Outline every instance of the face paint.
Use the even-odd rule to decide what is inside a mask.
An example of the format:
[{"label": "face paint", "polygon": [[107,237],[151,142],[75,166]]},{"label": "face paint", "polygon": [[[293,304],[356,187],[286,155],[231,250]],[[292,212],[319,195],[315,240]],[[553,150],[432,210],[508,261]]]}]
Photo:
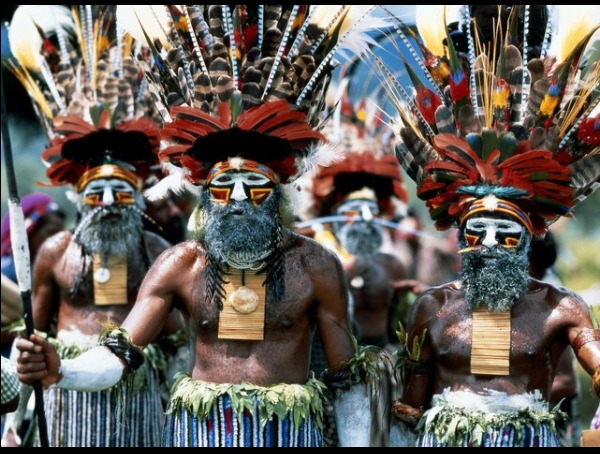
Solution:
[{"label": "face paint", "polygon": [[125,181],[120,179],[96,179],[90,181],[85,187],[81,193],[81,202],[90,206],[109,206],[121,204],[132,205],[135,203],[135,196],[136,190],[132,185]]},{"label": "face paint", "polygon": [[[336,214],[341,216],[354,217],[360,216],[363,220],[368,222],[379,215],[379,208],[376,201],[363,199],[351,199],[341,203],[336,210]],[[347,223],[352,223],[357,221],[348,220]]]},{"label": "face paint", "polygon": [[[464,234],[469,246],[468,250],[477,249],[484,247],[490,248],[496,246],[507,248],[515,248],[519,242],[524,228],[521,224],[512,220],[494,217],[477,217],[468,219],[465,225],[465,230]],[[465,249],[460,252],[466,252]]]},{"label": "face paint", "polygon": [[248,199],[255,207],[261,205],[273,191],[275,185],[273,181],[261,173],[248,171],[228,171],[220,174],[213,178],[208,187],[211,193],[213,202],[218,203],[225,206],[234,202],[240,202]]}]

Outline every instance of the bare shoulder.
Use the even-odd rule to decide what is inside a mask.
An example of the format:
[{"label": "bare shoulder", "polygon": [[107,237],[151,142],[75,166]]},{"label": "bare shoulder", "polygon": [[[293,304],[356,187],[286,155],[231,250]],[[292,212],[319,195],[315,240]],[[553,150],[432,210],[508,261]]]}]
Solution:
[{"label": "bare shoulder", "polygon": [[448,283],[431,287],[421,293],[415,300],[412,306],[411,317],[429,317],[438,313],[442,306],[458,301],[460,296],[460,282],[458,281]]},{"label": "bare shoulder", "polygon": [[49,257],[56,258],[61,255],[66,251],[68,247],[71,242],[73,236],[71,231],[66,230],[57,233],[47,238],[42,244],[38,252],[38,257]]},{"label": "bare shoulder", "polygon": [[337,264],[341,265],[335,253],[311,238],[306,236],[290,232],[289,238],[285,241],[289,241],[289,246],[288,251],[294,254],[298,254],[302,258],[303,262],[309,261],[312,265],[318,265],[328,267],[335,266]]},{"label": "bare shoulder", "polygon": [[188,240],[169,247],[164,250],[156,260],[156,264],[162,266],[167,266],[176,265],[175,269],[181,269],[181,267],[188,267],[192,266],[197,262],[204,257],[204,251],[198,242],[194,240]]},{"label": "bare shoulder", "polygon": [[[589,313],[590,309],[587,303],[574,291],[566,287],[552,284],[534,279],[530,279],[530,291],[534,294],[541,294],[543,297],[539,299],[540,303],[546,307],[546,309],[559,312],[562,320],[566,322],[571,319],[576,320],[589,317]],[[527,301],[528,305],[532,304],[536,299],[532,298]]]}]

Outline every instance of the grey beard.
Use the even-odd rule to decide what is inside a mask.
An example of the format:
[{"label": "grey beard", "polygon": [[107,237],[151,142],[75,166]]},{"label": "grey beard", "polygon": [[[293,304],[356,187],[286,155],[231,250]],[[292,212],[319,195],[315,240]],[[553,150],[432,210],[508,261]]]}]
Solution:
[{"label": "grey beard", "polygon": [[335,233],[342,247],[350,253],[356,255],[360,260],[369,261],[379,253],[383,240],[381,229],[378,225],[372,223],[358,222],[351,224],[345,224],[336,229]]},{"label": "grey beard", "polygon": [[248,268],[254,264],[265,260],[273,252],[275,235],[279,226],[277,214],[279,199],[278,193],[273,193],[266,201],[256,208],[249,201],[235,202],[224,207],[214,204],[205,218],[204,241],[207,251],[217,262],[229,265],[239,269]]},{"label": "grey beard", "polygon": [[461,276],[463,283],[464,298],[467,304],[473,309],[485,306],[492,312],[509,311],[527,290],[529,277],[528,268],[529,242],[514,251],[506,250],[500,247],[489,249],[484,247],[486,254],[494,254],[495,260],[486,262],[481,255],[483,250],[478,250],[465,253],[462,257],[462,265]]},{"label": "grey beard", "polygon": [[[74,234],[74,241],[81,245],[87,253],[105,255],[125,256],[130,248],[139,246],[143,231],[142,211],[138,208],[130,206],[121,207],[100,207],[87,210],[82,212],[83,216]],[[117,214],[119,217],[108,217],[109,214]]]}]

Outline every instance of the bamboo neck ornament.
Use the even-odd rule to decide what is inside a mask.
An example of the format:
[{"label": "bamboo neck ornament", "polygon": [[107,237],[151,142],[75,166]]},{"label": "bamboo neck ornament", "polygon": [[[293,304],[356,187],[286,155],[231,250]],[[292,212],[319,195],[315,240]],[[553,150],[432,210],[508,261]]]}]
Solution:
[{"label": "bamboo neck ornament", "polygon": [[128,303],[127,292],[127,257],[108,256],[94,255],[93,260],[94,301],[96,305],[102,306],[111,305],[125,305]]},{"label": "bamboo neck ornament", "polygon": [[230,269],[224,288],[226,295],[223,304],[223,309],[220,313],[219,320],[218,339],[255,340],[264,340],[264,330],[266,295],[264,284],[264,276],[248,270]]},{"label": "bamboo neck ornament", "polygon": [[484,308],[479,308],[473,311],[472,337],[471,348],[471,373],[483,375],[499,375],[504,376],[509,375],[509,370],[511,339],[511,315],[510,311],[498,312],[491,312]]}]

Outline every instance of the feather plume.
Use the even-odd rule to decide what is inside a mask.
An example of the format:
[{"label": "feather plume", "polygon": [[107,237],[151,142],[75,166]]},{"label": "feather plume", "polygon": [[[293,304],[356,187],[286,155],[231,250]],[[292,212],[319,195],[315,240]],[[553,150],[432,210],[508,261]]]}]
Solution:
[{"label": "feather plume", "polygon": [[[141,7],[116,7],[120,26],[150,48],[155,64],[139,63],[166,123],[162,133],[166,146],[160,153],[161,160],[180,167],[193,166],[185,178],[201,185],[210,165],[231,156],[244,156],[249,153],[257,160],[273,167],[281,176],[282,183],[292,181],[328,155],[334,160],[336,154],[331,147],[321,147],[324,137],[318,132],[325,104],[324,100],[333,70],[346,53],[364,52],[374,42],[369,33],[372,29],[382,26],[383,20],[370,18],[373,7],[342,5],[172,5],[159,11],[148,10],[150,17],[142,19]],[[217,138],[227,141],[237,134],[259,140],[280,139],[279,145],[264,151],[246,151],[234,144],[211,155],[212,150],[200,150],[200,143],[207,144]],[[132,16],[139,19],[131,23]]]},{"label": "feather plume", "polygon": [[158,169],[156,154],[160,143],[158,129],[159,116],[137,68],[129,54],[133,46],[131,39],[123,37],[115,23],[115,8],[110,5],[81,5],[72,7],[20,5],[16,10],[9,31],[11,47],[15,60],[7,64],[27,90],[51,142],[49,147],[42,152],[42,162],[48,167],[47,175],[52,185],[75,184],[83,172],[112,153],[114,158],[138,169],[143,179]]},{"label": "feather plume", "polygon": [[[396,56],[388,54],[381,57],[372,52],[369,59],[393,101],[402,123],[395,152],[399,163],[419,186],[417,195],[426,201],[437,227],[442,230],[456,224],[471,201],[489,194],[508,197],[530,215],[535,233],[540,233],[560,216],[566,216],[598,186],[597,159],[600,139],[594,128],[598,123],[597,107],[600,77],[598,64],[590,64],[589,56],[597,52],[592,36],[599,28],[600,21],[591,12],[589,24],[577,10],[577,31],[559,22],[557,36],[550,33],[553,29],[548,18],[552,11],[536,5],[472,5],[467,16],[453,23],[446,21],[441,33],[420,27],[435,25],[440,14],[425,14],[417,8],[418,36],[413,37],[422,55],[417,54],[402,29],[387,33],[398,51]],[[423,90],[433,79],[444,94],[433,115],[419,103]],[[450,77],[446,80],[435,77],[431,65],[426,64],[433,54],[442,55],[448,62]],[[386,69],[393,57],[403,64],[414,91],[407,89]],[[572,42],[566,46],[563,36]]]}]

